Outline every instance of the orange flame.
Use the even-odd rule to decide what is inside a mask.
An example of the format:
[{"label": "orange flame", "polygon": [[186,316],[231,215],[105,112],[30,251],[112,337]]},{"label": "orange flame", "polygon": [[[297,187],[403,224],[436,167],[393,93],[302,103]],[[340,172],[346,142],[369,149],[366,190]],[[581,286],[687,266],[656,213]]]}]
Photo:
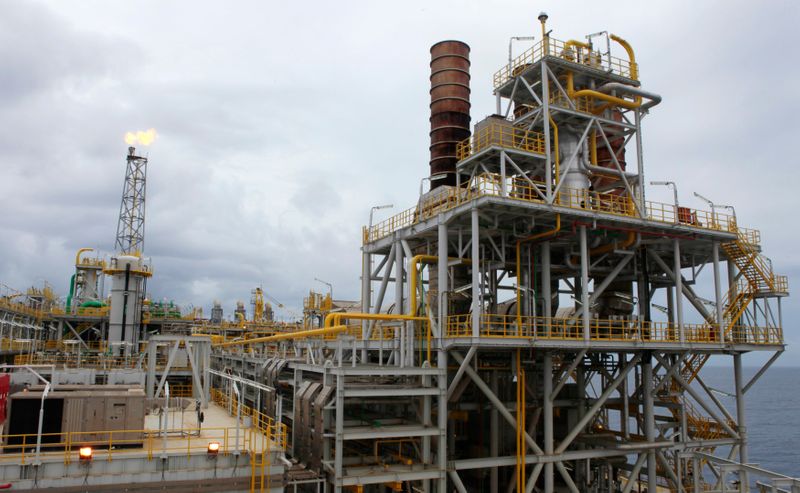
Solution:
[{"label": "orange flame", "polygon": [[127,144],[131,146],[138,144],[145,146],[149,146],[157,137],[156,129],[151,128],[145,131],[127,132],[125,135],[124,139]]}]

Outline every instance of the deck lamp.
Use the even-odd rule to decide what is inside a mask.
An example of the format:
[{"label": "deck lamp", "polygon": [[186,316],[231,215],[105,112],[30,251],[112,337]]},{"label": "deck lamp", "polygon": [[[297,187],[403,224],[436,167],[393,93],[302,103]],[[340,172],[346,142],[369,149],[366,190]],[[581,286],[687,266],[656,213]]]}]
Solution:
[{"label": "deck lamp", "polygon": [[79,458],[81,462],[87,463],[92,461],[93,457],[93,451],[92,447],[88,446],[84,446],[79,448]]},{"label": "deck lamp", "polygon": [[207,452],[209,457],[217,456],[219,452],[220,447],[220,443],[216,441],[213,441],[208,443]]}]

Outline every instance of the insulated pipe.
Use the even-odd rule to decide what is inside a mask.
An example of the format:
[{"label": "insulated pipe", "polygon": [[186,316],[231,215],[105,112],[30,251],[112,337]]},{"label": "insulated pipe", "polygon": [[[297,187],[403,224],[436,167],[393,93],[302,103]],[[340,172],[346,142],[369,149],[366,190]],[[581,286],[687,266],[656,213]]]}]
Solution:
[{"label": "insulated pipe", "polygon": [[607,93],[614,91],[627,93],[638,97],[642,97],[651,100],[641,106],[641,110],[646,110],[658,104],[662,101],[662,97],[658,94],[642,90],[642,89],[626,84],[614,82],[604,84],[596,89],[598,92]]},{"label": "insulated pipe", "polygon": [[591,132],[589,148],[590,162],[588,163],[583,159],[578,161],[580,166],[585,170],[596,174],[620,178],[624,177],[630,179],[637,179],[638,175],[634,173],[622,172],[616,169],[597,166],[597,153],[596,130]]},{"label": "insulated pipe", "polygon": [[634,51],[632,47],[627,41],[620,37],[614,34],[610,34],[610,38],[618,43],[625,49],[627,53],[629,58],[630,70],[630,75],[633,80],[638,80],[638,66],[635,60],[635,56]]},{"label": "insulated pipe", "polygon": [[567,93],[570,98],[574,99],[580,97],[590,97],[603,100],[614,105],[623,107],[629,109],[635,109],[641,107],[641,97],[637,97],[635,101],[631,101],[605,94],[595,90],[585,89],[576,91],[574,88],[574,79],[572,71],[567,71]]},{"label": "insulated pipe", "polygon": [[[548,115],[549,116],[549,120],[553,128],[554,148],[554,165],[555,169],[556,185],[560,182],[560,167],[559,163],[560,157],[559,138],[558,127],[552,117]],[[556,203],[558,202],[556,199]]]}]

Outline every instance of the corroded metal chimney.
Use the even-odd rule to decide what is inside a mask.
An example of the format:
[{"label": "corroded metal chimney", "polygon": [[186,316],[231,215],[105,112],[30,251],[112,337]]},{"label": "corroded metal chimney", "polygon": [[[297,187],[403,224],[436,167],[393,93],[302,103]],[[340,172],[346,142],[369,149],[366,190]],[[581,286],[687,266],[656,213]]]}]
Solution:
[{"label": "corroded metal chimney", "polygon": [[469,46],[461,41],[447,40],[438,42],[431,47],[430,77],[431,85],[430,93],[431,97],[430,163],[431,189],[444,185],[456,185],[456,164],[458,160],[456,153],[457,144],[470,136],[470,75]]}]

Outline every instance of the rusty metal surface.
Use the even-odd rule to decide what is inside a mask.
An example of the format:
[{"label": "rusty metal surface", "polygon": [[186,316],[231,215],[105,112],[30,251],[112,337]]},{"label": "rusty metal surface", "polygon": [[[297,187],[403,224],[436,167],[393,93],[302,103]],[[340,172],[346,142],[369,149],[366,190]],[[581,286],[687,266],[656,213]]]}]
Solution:
[{"label": "rusty metal surface", "polygon": [[459,41],[447,40],[436,43],[431,47],[430,104],[431,115],[430,148],[430,176],[447,174],[445,179],[432,181],[431,185],[432,189],[442,185],[455,185],[456,151],[456,144],[470,136],[470,75],[469,46]]}]

